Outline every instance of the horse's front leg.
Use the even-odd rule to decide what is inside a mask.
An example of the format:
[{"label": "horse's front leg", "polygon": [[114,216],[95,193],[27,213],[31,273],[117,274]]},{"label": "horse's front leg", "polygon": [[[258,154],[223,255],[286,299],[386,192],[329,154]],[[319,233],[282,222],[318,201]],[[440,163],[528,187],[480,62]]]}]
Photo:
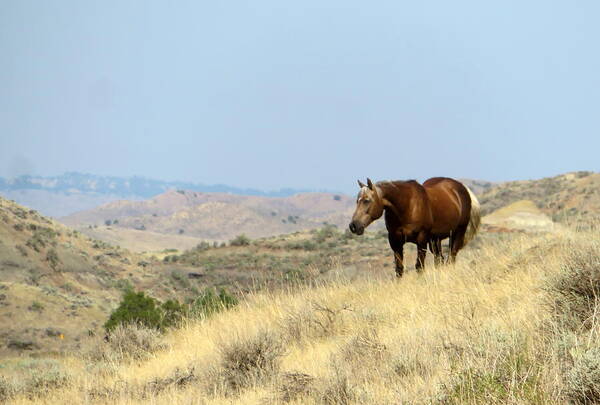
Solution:
[{"label": "horse's front leg", "polygon": [[398,278],[402,277],[404,269],[403,260],[403,248],[405,241],[403,235],[398,236],[390,232],[388,238],[390,246],[394,253],[395,271]]},{"label": "horse's front leg", "polygon": [[418,271],[422,270],[425,266],[425,261],[427,250],[427,246],[429,239],[425,233],[421,232],[418,236],[416,241],[417,247],[417,260],[415,266],[416,270]]},{"label": "horse's front leg", "polygon": [[394,250],[395,271],[398,278],[402,277],[404,269],[403,260],[403,245],[398,246],[398,250]]}]

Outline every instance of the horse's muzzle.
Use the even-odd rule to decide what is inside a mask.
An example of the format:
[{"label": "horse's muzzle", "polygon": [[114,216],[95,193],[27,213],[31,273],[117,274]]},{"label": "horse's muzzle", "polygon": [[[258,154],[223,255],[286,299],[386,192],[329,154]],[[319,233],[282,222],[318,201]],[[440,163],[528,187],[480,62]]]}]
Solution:
[{"label": "horse's muzzle", "polygon": [[358,235],[362,235],[364,231],[364,227],[361,226],[356,224],[355,222],[351,222],[349,226],[350,231]]}]

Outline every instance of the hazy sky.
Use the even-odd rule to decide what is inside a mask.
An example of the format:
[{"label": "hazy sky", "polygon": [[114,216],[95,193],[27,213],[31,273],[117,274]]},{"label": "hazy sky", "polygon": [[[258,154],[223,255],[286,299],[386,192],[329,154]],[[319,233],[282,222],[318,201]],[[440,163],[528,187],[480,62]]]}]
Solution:
[{"label": "hazy sky", "polygon": [[139,175],[156,178],[269,189],[285,187],[354,190],[356,178],[391,179],[424,178],[440,175],[498,180],[536,178],[576,170],[600,170],[600,1],[377,1],[321,0],[189,1],[44,1],[4,0],[0,2],[0,176],[27,174],[55,175],[69,170],[123,176]]}]

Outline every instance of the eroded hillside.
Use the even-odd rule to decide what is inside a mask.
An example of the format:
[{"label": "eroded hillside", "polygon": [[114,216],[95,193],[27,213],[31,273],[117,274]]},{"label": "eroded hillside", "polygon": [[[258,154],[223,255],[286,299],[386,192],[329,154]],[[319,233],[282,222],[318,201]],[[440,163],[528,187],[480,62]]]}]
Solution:
[{"label": "eroded hillside", "polygon": [[600,217],[600,173],[586,172],[575,172],[538,180],[518,181],[508,182],[499,184],[479,196],[482,207],[482,212],[485,216],[500,208],[521,200],[531,200],[543,212],[550,216],[554,222],[577,223],[584,226],[594,222]]},{"label": "eroded hillside", "polygon": [[188,247],[183,240],[178,240],[178,236],[182,236],[214,241],[226,241],[242,234],[255,238],[290,233],[297,231],[318,228],[326,224],[333,224],[345,228],[354,208],[354,199],[349,196],[326,193],[304,193],[282,198],[235,195],[224,193],[204,193],[182,190],[173,190],[144,201],[121,201],[109,203],[91,210],[85,211],[62,218],[62,222],[77,229],[100,238],[116,241],[121,240],[123,246],[128,246],[131,237],[120,230],[126,229],[151,232],[157,234],[170,235],[167,247]]}]

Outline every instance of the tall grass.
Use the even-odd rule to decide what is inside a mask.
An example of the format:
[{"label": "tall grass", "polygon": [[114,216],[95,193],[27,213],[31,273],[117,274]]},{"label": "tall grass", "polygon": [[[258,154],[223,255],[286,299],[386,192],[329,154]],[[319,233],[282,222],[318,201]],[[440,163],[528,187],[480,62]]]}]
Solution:
[{"label": "tall grass", "polygon": [[[339,404],[443,403],[450,404],[556,404],[570,402],[587,403],[600,397],[600,350],[595,295],[583,292],[584,298],[573,300],[580,312],[563,303],[560,297],[580,274],[579,268],[596,275],[594,255],[599,256],[598,236],[564,230],[560,234],[518,235],[461,254],[456,265],[428,269],[421,274],[409,271],[401,281],[362,278],[351,282],[342,277],[314,286],[301,286],[293,290],[249,295],[233,308],[210,317],[190,321],[164,337],[157,350],[144,350],[144,356],[97,357],[93,368],[87,358],[71,357],[60,360],[70,368],[70,382],[36,397],[12,390],[9,400],[18,404],[42,403],[187,404],[262,404],[266,403]],[[113,358],[109,372],[100,372],[102,359]]]}]

